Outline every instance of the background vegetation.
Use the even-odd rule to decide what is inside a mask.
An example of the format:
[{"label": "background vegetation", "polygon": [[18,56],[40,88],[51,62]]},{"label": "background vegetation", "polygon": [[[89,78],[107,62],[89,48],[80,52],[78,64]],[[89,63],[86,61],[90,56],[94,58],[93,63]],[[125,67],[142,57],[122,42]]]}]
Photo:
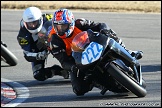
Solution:
[{"label": "background vegetation", "polygon": [[24,9],[30,6],[34,6],[38,7],[42,10],[55,10],[59,8],[65,8],[73,10],[86,11],[104,12],[134,12],[151,13],[161,13],[161,1],[1,1],[1,9],[10,9],[14,10],[19,9]]}]

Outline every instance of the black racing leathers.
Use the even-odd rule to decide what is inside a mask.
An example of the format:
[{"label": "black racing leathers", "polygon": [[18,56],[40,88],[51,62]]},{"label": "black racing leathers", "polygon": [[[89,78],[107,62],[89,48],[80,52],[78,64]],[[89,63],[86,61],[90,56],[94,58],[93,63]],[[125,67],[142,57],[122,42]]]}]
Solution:
[{"label": "black racing leathers", "polygon": [[[83,73],[85,72],[80,72],[85,70],[71,70],[74,65],[75,67],[75,61],[72,56],[73,55],[68,55],[66,51],[66,47],[67,47],[63,40],[55,34],[54,33],[52,39],[51,44],[52,48],[53,46],[52,52],[55,58],[59,61],[63,68],[69,71],[70,71],[71,80],[73,89],[73,91],[77,96],[82,95],[83,95],[87,92],[91,90],[93,86],[92,85],[92,81],[90,77],[85,80],[84,81],[84,77],[87,75]],[[75,28],[76,26],[79,30],[83,31],[87,31],[85,30],[91,29],[91,30],[100,32],[102,28],[103,29],[109,29],[105,23],[95,23],[92,21],[88,20],[81,18],[83,19],[76,19],[75,22]],[[74,27],[74,30],[71,35],[71,36],[67,37],[69,38],[75,35],[72,34],[76,32]]]},{"label": "black racing leathers", "polygon": [[[29,62],[31,62],[33,72],[33,76],[36,80],[43,81],[47,79],[47,78],[51,78],[54,75],[61,75],[61,73],[60,73],[63,69],[58,65],[54,65],[51,67],[44,68],[45,66],[45,60],[37,60],[36,56],[38,52],[43,52],[41,51],[47,50],[47,48],[39,39],[37,33],[35,34],[30,33],[25,27],[23,23],[23,20],[21,20],[20,23],[20,28],[17,38],[19,44],[23,50],[24,56],[25,59]],[[52,16],[52,14],[44,14],[42,15],[43,17],[43,25],[46,22],[51,20]]]},{"label": "black racing leathers", "polygon": [[[47,49],[44,44],[43,44],[38,40],[38,36],[37,33],[35,34],[30,33],[25,27],[23,23],[23,20],[21,20],[20,23],[20,28],[17,38],[19,45],[20,45],[24,52],[23,51],[25,59],[29,62],[33,62],[37,61],[36,58],[36,53],[39,52],[43,51],[43,50]],[[43,24],[47,21],[51,20],[52,17],[50,16],[53,14],[42,14],[43,18]]]}]

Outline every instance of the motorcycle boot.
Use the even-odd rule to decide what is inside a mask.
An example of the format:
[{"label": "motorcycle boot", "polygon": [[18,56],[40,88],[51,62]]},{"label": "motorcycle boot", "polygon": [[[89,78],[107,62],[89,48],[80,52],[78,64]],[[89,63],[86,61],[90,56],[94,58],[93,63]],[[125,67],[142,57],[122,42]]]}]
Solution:
[{"label": "motorcycle boot", "polygon": [[129,50],[128,52],[133,56],[131,57],[134,57],[138,60],[142,58],[143,56],[143,52],[141,51],[133,51]]},{"label": "motorcycle boot", "polygon": [[53,65],[51,68],[52,76],[50,77],[53,77],[55,75],[63,76],[65,78],[63,79],[68,79],[69,77],[69,72],[63,69],[58,65]]}]

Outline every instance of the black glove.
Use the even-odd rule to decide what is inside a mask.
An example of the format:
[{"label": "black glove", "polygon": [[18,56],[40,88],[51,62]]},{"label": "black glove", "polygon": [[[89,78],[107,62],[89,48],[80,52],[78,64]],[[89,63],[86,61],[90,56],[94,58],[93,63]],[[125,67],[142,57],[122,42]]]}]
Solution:
[{"label": "black glove", "polygon": [[108,36],[110,34],[110,30],[105,29],[101,29],[100,32],[100,33],[104,34]]},{"label": "black glove", "polygon": [[116,36],[116,33],[111,29],[107,30],[109,29],[101,29],[100,31],[101,33],[106,35],[112,37]]},{"label": "black glove", "polygon": [[108,29],[101,29],[100,32],[106,35],[111,37],[112,38],[117,42],[123,47],[125,48],[125,45],[123,41],[121,41],[123,40],[117,37],[115,32],[111,29],[107,30]]}]

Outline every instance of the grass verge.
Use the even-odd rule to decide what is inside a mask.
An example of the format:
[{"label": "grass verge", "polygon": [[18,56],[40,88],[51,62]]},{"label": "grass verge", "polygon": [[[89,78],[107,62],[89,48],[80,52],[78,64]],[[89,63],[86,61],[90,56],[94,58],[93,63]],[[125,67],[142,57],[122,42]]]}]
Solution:
[{"label": "grass verge", "polygon": [[41,9],[42,10],[55,10],[61,8],[65,8],[73,10],[87,11],[104,12],[132,12],[155,13],[161,13],[161,1],[92,1],[94,2],[88,1],[1,1],[1,9],[20,9],[24,10],[26,8],[31,6],[35,6]]}]

